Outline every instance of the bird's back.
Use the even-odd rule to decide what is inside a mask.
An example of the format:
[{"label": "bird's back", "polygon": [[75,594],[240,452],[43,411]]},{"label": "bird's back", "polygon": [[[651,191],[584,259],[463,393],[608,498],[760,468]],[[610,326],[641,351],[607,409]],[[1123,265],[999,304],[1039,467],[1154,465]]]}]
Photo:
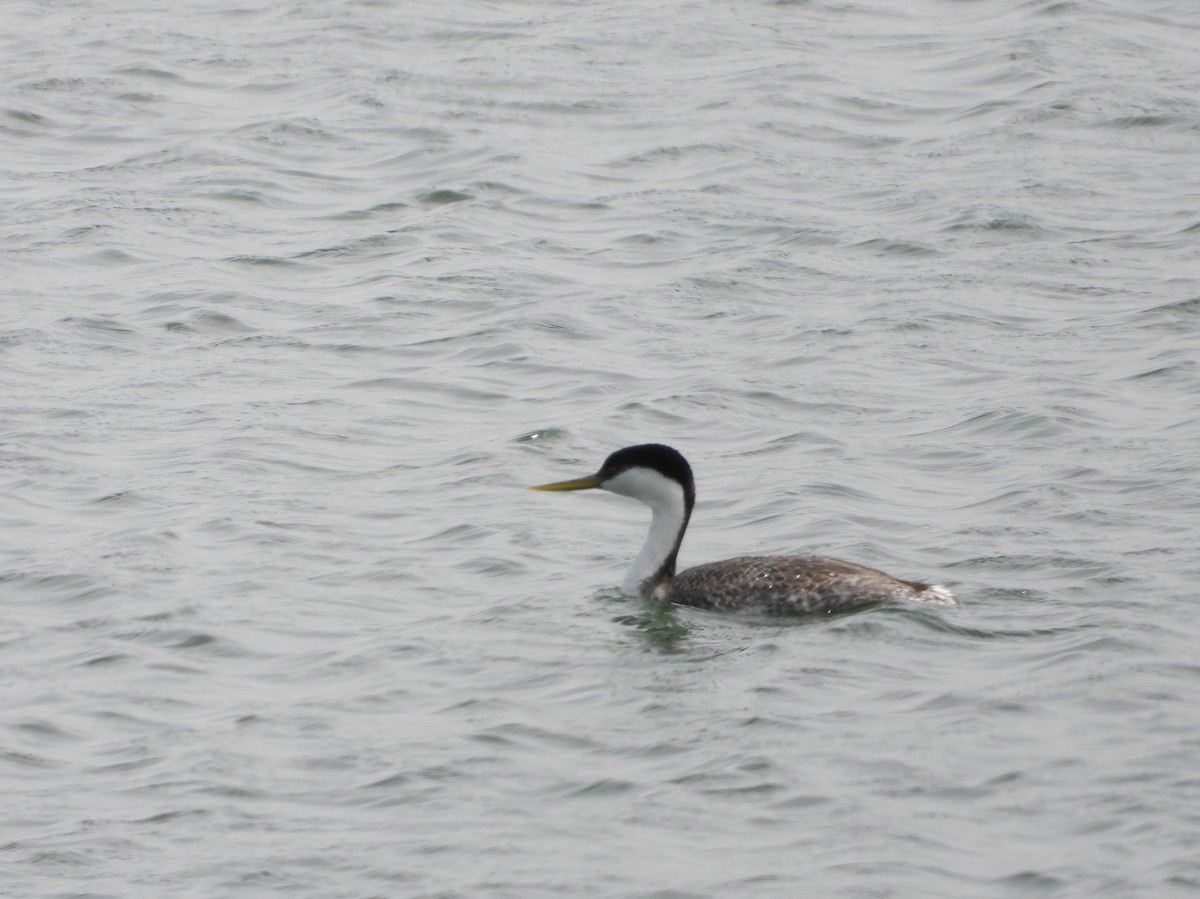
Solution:
[{"label": "bird's back", "polygon": [[882,572],[836,559],[814,556],[747,556],[697,566],[684,571],[655,593],[658,597],[674,603],[718,611],[742,611],[766,614],[811,614],[849,612],[900,599],[934,602],[944,604],[956,602],[954,595],[944,588],[904,581]]}]

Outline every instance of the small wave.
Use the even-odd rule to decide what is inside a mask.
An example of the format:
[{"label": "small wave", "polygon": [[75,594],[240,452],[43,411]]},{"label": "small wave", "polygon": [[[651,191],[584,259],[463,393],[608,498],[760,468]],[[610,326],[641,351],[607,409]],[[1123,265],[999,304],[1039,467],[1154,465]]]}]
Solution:
[{"label": "small wave", "polygon": [[1096,120],[1091,123],[1091,127],[1100,128],[1131,129],[1154,128],[1179,128],[1190,131],[1200,130],[1200,121],[1197,117],[1166,114],[1137,114]]},{"label": "small wave", "polygon": [[422,204],[429,206],[442,206],[474,200],[473,194],[447,189],[439,189],[421,195],[418,199]]}]

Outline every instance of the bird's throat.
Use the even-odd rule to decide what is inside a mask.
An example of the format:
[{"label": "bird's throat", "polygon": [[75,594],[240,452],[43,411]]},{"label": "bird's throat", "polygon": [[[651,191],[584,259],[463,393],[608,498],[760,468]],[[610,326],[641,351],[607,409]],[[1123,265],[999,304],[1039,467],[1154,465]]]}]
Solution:
[{"label": "bird's throat", "polygon": [[674,577],[677,555],[687,523],[687,511],[681,494],[667,502],[658,502],[651,505],[652,515],[651,524],[639,553],[632,563],[625,576],[622,587],[623,593],[652,598],[656,586]]}]

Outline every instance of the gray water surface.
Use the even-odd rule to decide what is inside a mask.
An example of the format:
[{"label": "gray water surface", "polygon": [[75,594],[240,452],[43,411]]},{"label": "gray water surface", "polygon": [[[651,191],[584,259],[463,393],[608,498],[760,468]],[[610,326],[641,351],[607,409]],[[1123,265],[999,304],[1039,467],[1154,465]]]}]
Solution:
[{"label": "gray water surface", "polygon": [[[138,4],[6,0],[0,13],[0,297],[0,895],[41,897],[1156,897],[1200,894],[1200,551],[1200,9],[1190,0],[912,0],[772,2],[279,2]],[[613,448],[646,440],[675,444],[697,469],[699,499],[682,564],[747,553],[816,552],[955,587],[960,609],[893,608],[813,621],[745,619],[649,605],[616,590],[646,526],[643,508],[608,494],[535,494],[524,486],[590,473]]]}]

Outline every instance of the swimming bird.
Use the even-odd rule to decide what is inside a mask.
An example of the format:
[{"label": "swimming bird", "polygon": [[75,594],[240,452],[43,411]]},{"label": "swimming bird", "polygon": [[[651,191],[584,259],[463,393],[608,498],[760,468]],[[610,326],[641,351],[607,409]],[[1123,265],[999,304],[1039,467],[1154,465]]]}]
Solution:
[{"label": "swimming bird", "polygon": [[851,612],[897,599],[944,605],[957,605],[957,596],[946,587],[902,580],[880,571],[841,560],[818,556],[745,556],[696,566],[676,573],[677,556],[693,510],[695,490],[692,468],[680,452],[663,444],[644,444],[622,448],[609,455],[596,474],[584,478],[534,486],[530,490],[569,491],[596,488],[637,499],[651,508],[652,516],[646,539],[623,580],[623,593],[715,611],[743,611],[770,614],[802,614]]}]

